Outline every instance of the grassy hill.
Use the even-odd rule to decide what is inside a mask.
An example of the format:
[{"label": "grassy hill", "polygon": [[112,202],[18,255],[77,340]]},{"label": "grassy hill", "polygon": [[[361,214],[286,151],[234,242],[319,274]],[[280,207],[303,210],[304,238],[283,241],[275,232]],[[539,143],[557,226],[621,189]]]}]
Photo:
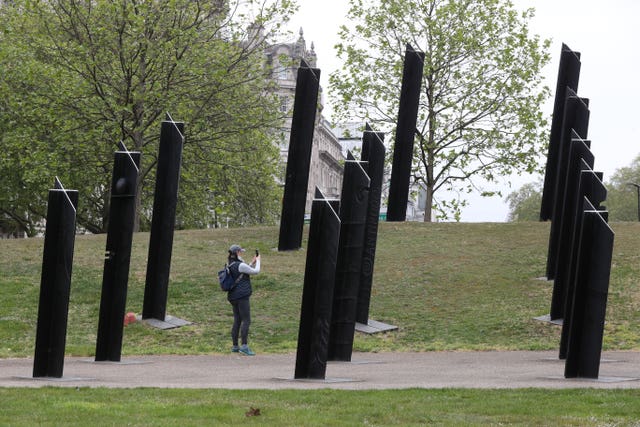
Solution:
[{"label": "grassy hill", "polygon": [[[552,283],[537,278],[544,275],[549,228],[549,223],[430,223],[380,223],[370,317],[399,326],[398,331],[372,336],[356,334],[355,351],[406,351],[524,349],[557,349],[560,328],[532,319],[549,312]],[[179,231],[175,234],[167,313],[191,321],[194,325],[167,331],[160,331],[139,323],[127,326],[124,332],[123,355],[144,354],[193,354],[227,352],[230,346],[229,331],[232,319],[230,306],[215,282],[215,272],[223,265],[229,244],[239,243],[250,249],[259,248],[262,255],[262,273],[253,279],[251,345],[259,352],[295,352],[306,250],[281,253],[273,249],[277,246],[278,229],[274,227],[236,229]],[[21,240],[0,240],[0,358],[33,356],[39,292],[43,238]],[[605,330],[605,349],[640,349],[640,223],[612,223],[616,235]],[[101,289],[106,235],[87,235],[76,238],[67,339],[67,355],[94,355]],[[149,237],[146,232],[134,236],[127,305],[127,310],[139,313],[142,309]]]}]

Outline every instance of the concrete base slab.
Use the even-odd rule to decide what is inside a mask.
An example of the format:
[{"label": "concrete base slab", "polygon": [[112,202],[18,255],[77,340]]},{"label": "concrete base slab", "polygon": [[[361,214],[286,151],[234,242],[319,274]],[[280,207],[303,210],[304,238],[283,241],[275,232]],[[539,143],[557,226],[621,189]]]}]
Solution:
[{"label": "concrete base slab", "polygon": [[345,363],[356,365],[376,364],[380,364],[387,363],[382,361],[368,360],[352,360],[350,361],[327,361],[327,364],[347,364]]},{"label": "concrete base slab", "polygon": [[631,381],[636,381],[640,380],[640,378],[628,377],[602,376],[598,378],[566,378],[563,376],[556,377],[545,377],[548,379],[557,380],[561,380],[575,382],[585,382],[608,383],[615,383]]},{"label": "concrete base slab", "polygon": [[273,378],[278,381],[295,382],[307,383],[322,384],[332,384],[343,383],[362,382],[362,380],[353,379],[349,378],[329,378],[321,379],[303,378],[299,379],[291,378]]},{"label": "concrete base slab", "polygon": [[75,377],[66,377],[64,376],[59,378],[57,377],[33,377],[19,376],[11,377],[18,380],[31,381],[40,381],[56,383],[74,382],[83,381],[81,382],[88,381],[95,381],[97,378]]},{"label": "concrete base slab", "polygon": [[180,327],[192,324],[192,322],[169,315],[166,315],[164,321],[157,319],[152,318],[146,319],[142,319],[139,314],[136,318],[146,324],[155,328],[163,330],[171,329]]},{"label": "concrete base slab", "polygon": [[561,326],[563,325],[563,319],[559,319],[551,320],[550,315],[547,314],[542,316],[534,317],[534,320],[541,321]]},{"label": "concrete base slab", "polygon": [[[546,358],[540,359],[544,361],[555,362],[566,363],[566,359],[561,359],[557,357],[549,357],[547,358]],[[610,359],[602,358],[599,363],[619,363],[624,362],[624,360],[614,359]]]},{"label": "concrete base slab", "polygon": [[131,365],[144,364],[148,364],[152,363],[151,361],[139,360],[133,360],[127,359],[119,361],[98,361],[91,359],[86,359],[88,360],[83,360],[80,362],[87,363],[117,365]]},{"label": "concrete base slab", "polygon": [[391,331],[399,329],[397,326],[388,324],[370,319],[369,319],[366,325],[361,323],[356,322],[355,329],[356,331],[368,334],[372,334]]}]

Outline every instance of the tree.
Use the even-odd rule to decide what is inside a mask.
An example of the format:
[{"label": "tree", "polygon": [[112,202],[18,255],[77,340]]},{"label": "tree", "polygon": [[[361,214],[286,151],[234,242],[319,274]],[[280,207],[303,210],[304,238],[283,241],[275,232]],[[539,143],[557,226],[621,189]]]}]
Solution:
[{"label": "tree", "polygon": [[609,219],[612,221],[638,221],[638,196],[637,189],[633,184],[640,184],[640,154],[629,165],[616,170],[606,184],[608,192],[606,201],[604,204],[609,212]]},{"label": "tree", "polygon": [[542,198],[541,183],[537,183],[529,183],[525,184],[516,191],[510,193],[506,198],[509,208],[508,221],[539,221],[540,206]]},{"label": "tree", "polygon": [[[336,107],[337,118],[357,117],[375,124],[380,128],[389,129],[397,119],[403,57],[406,43],[425,52],[425,60],[413,165],[413,181],[427,189],[425,221],[431,221],[433,207],[441,218],[459,215],[461,201],[434,197],[441,190],[468,192],[479,188],[478,181],[495,182],[497,177],[515,172],[540,171],[539,155],[544,151],[548,135],[540,104],[549,96],[549,89],[541,86],[541,69],[549,60],[548,49],[549,43],[529,34],[528,22],[533,15],[532,9],[519,14],[509,0],[392,0],[376,2],[350,0],[349,16],[356,24],[342,27],[340,34],[344,41],[336,46],[337,52],[344,62],[342,70],[330,76],[331,92],[339,101]],[[492,191],[484,191],[483,195],[492,195]]]},{"label": "tree", "polygon": [[[177,120],[185,122],[186,132],[177,216],[179,226],[196,227],[212,224],[213,211],[229,217],[236,223],[272,222],[278,213],[279,190],[273,178],[278,154],[271,133],[281,120],[276,97],[272,94],[263,55],[265,42],[277,35],[294,7],[290,0],[256,1],[153,0],[15,1],[0,8],[0,17],[4,32],[0,41],[0,65],[5,77],[0,88],[0,113],[7,124],[1,138],[6,151],[1,154],[2,177],[10,176],[12,185],[0,198],[1,210],[23,219],[28,216],[40,219],[44,214],[44,190],[52,184],[54,175],[59,175],[66,186],[81,191],[78,224],[92,232],[106,231],[113,151],[120,140],[131,150],[143,152],[137,204],[142,227],[149,225],[160,123],[168,111]],[[251,184],[251,189],[244,188],[240,183]]]},{"label": "tree", "polygon": [[[640,184],[640,154],[628,166],[617,169],[605,183],[607,190],[607,198],[603,204],[609,212],[609,221],[638,221],[638,198],[637,189],[633,184]],[[520,189],[509,194],[506,199],[509,205],[508,221],[533,221],[538,220],[541,201],[541,182],[524,184]]]}]

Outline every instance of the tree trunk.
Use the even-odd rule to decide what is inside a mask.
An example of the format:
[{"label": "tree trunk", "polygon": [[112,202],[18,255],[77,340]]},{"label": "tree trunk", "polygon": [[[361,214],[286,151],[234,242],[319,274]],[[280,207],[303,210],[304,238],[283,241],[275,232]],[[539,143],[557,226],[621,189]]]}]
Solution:
[{"label": "tree trunk", "polygon": [[142,202],[142,194],[143,188],[141,176],[139,174],[138,178],[137,189],[135,199],[135,203],[134,226],[134,232],[140,231],[140,217]]},{"label": "tree trunk", "polygon": [[111,193],[111,182],[109,179],[108,183],[109,189],[104,193],[102,217],[102,229],[98,232],[102,233],[106,233],[108,228],[109,218],[110,203]]},{"label": "tree trunk", "polygon": [[[143,181],[144,177],[142,173],[142,160],[141,158],[140,167],[140,171],[137,180],[137,188],[135,196],[135,204],[134,227],[134,232],[138,232],[140,228],[140,217],[142,202]],[[144,139],[142,131],[138,130],[141,126],[137,123],[138,126],[133,133],[134,145],[135,149],[131,151],[137,151],[142,152]],[[143,111],[142,102],[134,107],[134,111]]]},{"label": "tree trunk", "polygon": [[[136,97],[133,106],[133,116],[134,122],[132,135],[134,142],[134,150],[138,151],[142,153],[144,146],[145,113],[146,85],[147,66],[146,59],[147,46],[145,45],[141,52],[138,60],[140,81],[135,89]],[[134,232],[140,231],[140,218],[142,202],[142,195],[144,176],[142,173],[142,157],[140,163],[140,170],[137,181],[137,189],[135,197]]]},{"label": "tree trunk", "polygon": [[433,193],[433,188],[429,185],[426,190],[425,210],[424,213],[424,222],[432,222],[432,215]]}]

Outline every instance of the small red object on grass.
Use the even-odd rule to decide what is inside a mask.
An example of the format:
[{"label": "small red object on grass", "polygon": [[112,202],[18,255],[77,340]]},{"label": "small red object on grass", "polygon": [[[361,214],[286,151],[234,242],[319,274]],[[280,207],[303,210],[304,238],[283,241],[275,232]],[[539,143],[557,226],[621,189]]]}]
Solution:
[{"label": "small red object on grass", "polygon": [[128,324],[135,323],[137,319],[135,313],[131,312],[129,312],[125,314],[124,321],[124,326],[127,326]]}]

